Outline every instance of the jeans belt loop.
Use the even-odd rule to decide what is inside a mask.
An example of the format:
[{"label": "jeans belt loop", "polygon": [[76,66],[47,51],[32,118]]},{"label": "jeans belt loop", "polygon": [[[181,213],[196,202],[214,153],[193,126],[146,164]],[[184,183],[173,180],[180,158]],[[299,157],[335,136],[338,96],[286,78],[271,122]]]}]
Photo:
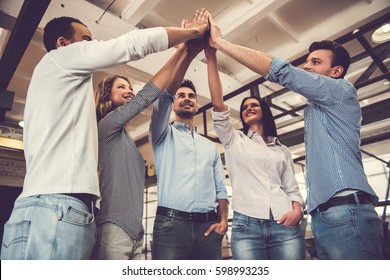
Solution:
[{"label": "jeans belt loop", "polygon": [[359,207],[360,203],[358,195],[358,192],[354,192],[353,195],[355,199],[356,203],[356,205],[358,205]]}]

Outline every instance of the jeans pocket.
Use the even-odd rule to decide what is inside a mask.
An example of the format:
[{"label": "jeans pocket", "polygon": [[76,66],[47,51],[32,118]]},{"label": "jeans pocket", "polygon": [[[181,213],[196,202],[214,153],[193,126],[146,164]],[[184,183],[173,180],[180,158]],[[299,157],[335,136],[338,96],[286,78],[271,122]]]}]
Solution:
[{"label": "jeans pocket", "polygon": [[245,230],[245,222],[240,220],[234,220],[233,218],[232,227],[232,231],[239,232]]},{"label": "jeans pocket", "polygon": [[155,219],[154,224],[153,232],[156,233],[165,233],[169,231],[172,227],[173,225],[174,219],[167,217],[159,215],[157,215]]},{"label": "jeans pocket", "polygon": [[94,215],[90,213],[86,210],[81,210],[71,206],[68,206],[67,209],[64,214],[63,217],[61,217],[60,221],[71,224],[81,226],[88,226],[94,223]]},{"label": "jeans pocket", "polygon": [[30,221],[23,221],[21,222],[12,224],[6,223],[4,227],[4,233],[3,237],[1,255],[1,259],[5,260],[8,259],[17,260],[21,260],[25,259],[25,255],[26,249],[30,228]]},{"label": "jeans pocket", "polygon": [[319,214],[323,222],[324,222],[329,225],[339,226],[349,224],[352,220],[352,216],[351,211],[337,211],[336,207],[334,207],[327,211]]}]

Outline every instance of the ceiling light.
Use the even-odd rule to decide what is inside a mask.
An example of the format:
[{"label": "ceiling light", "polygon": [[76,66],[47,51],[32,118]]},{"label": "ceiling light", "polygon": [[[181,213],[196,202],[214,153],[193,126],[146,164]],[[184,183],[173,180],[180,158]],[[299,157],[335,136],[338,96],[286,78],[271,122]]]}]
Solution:
[{"label": "ceiling light", "polygon": [[371,40],[375,43],[383,43],[390,40],[390,24],[388,23],[386,23],[376,30],[374,32],[371,37]]}]

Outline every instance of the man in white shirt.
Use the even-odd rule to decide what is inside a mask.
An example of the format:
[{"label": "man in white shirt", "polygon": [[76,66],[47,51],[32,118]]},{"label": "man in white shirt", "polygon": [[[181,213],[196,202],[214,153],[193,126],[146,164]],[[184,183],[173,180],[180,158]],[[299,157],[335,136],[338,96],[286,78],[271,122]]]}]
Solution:
[{"label": "man in white shirt", "polygon": [[100,199],[97,172],[97,132],[95,108],[92,83],[92,75],[95,71],[142,58],[149,54],[161,51],[191,39],[202,37],[207,29],[208,12],[202,9],[196,13],[193,21],[189,24],[190,28],[162,27],[131,31],[117,38],[107,41],[92,41],[91,31],[78,19],[63,17],[52,19],[44,29],[44,43],[48,52],[35,68],[28,91],[24,119],[25,123],[24,140],[27,171],[22,193],[16,201],[10,218],[5,225],[0,259],[88,259],[95,243],[96,229],[93,210],[95,205]]}]

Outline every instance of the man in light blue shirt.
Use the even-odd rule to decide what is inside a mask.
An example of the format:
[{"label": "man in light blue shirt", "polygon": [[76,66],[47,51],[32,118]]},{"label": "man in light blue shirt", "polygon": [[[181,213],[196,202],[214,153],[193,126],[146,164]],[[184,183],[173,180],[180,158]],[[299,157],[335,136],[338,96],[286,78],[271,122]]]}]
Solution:
[{"label": "man in light blue shirt", "polygon": [[[206,138],[198,134],[193,119],[198,109],[196,91],[191,81],[185,80],[176,92],[175,97],[167,93],[155,101],[151,122],[150,137],[153,146],[157,178],[158,206],[153,232],[152,259],[221,259],[221,245],[222,239],[227,230],[227,220],[228,196],[224,182],[225,178],[221,159],[216,145]],[[175,119],[174,123],[169,123],[171,108],[175,114]]]},{"label": "man in light blue shirt", "polygon": [[368,182],[363,168],[360,149],[361,111],[354,86],[343,78],[347,71],[350,64],[350,57],[347,51],[340,45],[331,41],[314,42],[309,49],[309,54],[303,70],[293,66],[288,62],[259,51],[236,45],[222,39],[219,28],[211,18],[211,32],[210,45],[225,53],[254,71],[266,77],[269,81],[277,83],[304,96],[308,99],[308,105],[305,109],[305,134],[308,200],[308,211],[312,216],[312,231],[315,238],[318,259],[383,259],[383,235],[382,222],[375,210],[378,198]]}]

